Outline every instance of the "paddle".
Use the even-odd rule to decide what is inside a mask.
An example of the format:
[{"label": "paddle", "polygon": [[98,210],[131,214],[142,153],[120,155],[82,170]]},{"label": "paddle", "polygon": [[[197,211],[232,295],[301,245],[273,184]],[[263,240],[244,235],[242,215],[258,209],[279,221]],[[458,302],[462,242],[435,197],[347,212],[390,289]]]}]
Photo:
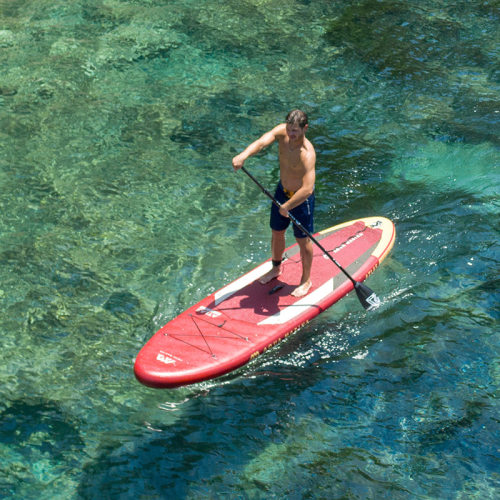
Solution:
[{"label": "paddle", "polygon": [[[323,252],[347,277],[353,284],[358,298],[362,306],[367,310],[372,310],[376,308],[380,305],[380,300],[370,288],[354,279],[331,255],[293,215],[288,211],[288,215],[292,223],[305,233]],[[240,167],[273,202],[279,209],[281,205],[265,187],[251,174],[247,171],[245,167]]]}]

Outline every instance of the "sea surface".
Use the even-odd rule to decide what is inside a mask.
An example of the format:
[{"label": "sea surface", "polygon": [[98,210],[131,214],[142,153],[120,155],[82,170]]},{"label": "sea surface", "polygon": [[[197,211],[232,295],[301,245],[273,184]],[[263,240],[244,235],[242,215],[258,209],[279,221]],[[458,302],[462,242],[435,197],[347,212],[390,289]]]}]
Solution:
[{"label": "sea surface", "polygon": [[[8,499],[464,499],[497,499],[500,495],[499,201],[500,183],[500,8],[497,0],[286,0],[0,0],[0,497]],[[295,108],[303,108],[310,116],[308,136],[317,150],[316,230],[362,216],[382,215],[395,221],[398,236],[393,251],[367,283],[383,301],[378,311],[366,312],[351,294],[293,335],[235,373],[216,380],[173,390],[153,390],[137,383],[132,366],[139,349],[169,319],[269,257],[268,200],[242,172],[233,173],[230,159]],[[273,146],[247,162],[247,167],[271,190],[279,179],[277,149]]]}]

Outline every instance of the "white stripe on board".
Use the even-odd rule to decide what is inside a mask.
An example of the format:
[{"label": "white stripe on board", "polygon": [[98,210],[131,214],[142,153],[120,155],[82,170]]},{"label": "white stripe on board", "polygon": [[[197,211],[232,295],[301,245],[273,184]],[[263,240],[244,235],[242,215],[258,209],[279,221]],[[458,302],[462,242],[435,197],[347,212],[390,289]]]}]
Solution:
[{"label": "white stripe on board", "polygon": [[215,305],[217,306],[222,302],[227,299],[235,293],[254,281],[270,270],[272,267],[272,263],[273,262],[269,261],[262,264],[247,274],[236,280],[225,287],[216,292],[214,296],[215,298]]},{"label": "white stripe on board", "polygon": [[332,278],[315,290],[293,304],[281,310],[275,314],[258,323],[260,325],[283,324],[301,314],[309,309],[318,306],[316,304],[326,297],[329,294],[333,292],[333,278]]}]

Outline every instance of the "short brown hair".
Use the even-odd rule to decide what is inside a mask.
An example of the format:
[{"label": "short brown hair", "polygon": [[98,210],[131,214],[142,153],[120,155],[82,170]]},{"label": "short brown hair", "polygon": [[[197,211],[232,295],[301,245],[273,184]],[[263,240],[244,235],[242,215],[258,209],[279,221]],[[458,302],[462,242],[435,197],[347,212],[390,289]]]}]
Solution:
[{"label": "short brown hair", "polygon": [[302,128],[304,128],[308,123],[308,118],[306,113],[300,110],[296,109],[289,112],[286,118],[286,123],[292,125],[298,125]]}]

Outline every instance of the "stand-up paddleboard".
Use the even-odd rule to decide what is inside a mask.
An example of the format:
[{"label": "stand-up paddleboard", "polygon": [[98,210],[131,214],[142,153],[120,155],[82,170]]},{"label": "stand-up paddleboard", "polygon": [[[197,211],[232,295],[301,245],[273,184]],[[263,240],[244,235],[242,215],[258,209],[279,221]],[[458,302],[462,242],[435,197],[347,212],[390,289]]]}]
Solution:
[{"label": "stand-up paddleboard", "polygon": [[[258,279],[272,268],[270,259],[185,311],[161,328],[146,344],[138,354],[134,368],[137,379],[145,385],[160,388],[171,388],[194,383],[220,376],[238,368],[265,351],[325,310],[353,289],[353,282],[315,244],[311,276],[313,285],[306,297],[296,298],[289,294],[300,284],[302,269],[298,245],[296,244],[286,249],[281,276],[264,285]],[[383,217],[367,217],[332,227],[314,235],[316,239],[353,278],[360,282],[370,275],[390,251],[395,241],[395,227],[391,221]]]}]

